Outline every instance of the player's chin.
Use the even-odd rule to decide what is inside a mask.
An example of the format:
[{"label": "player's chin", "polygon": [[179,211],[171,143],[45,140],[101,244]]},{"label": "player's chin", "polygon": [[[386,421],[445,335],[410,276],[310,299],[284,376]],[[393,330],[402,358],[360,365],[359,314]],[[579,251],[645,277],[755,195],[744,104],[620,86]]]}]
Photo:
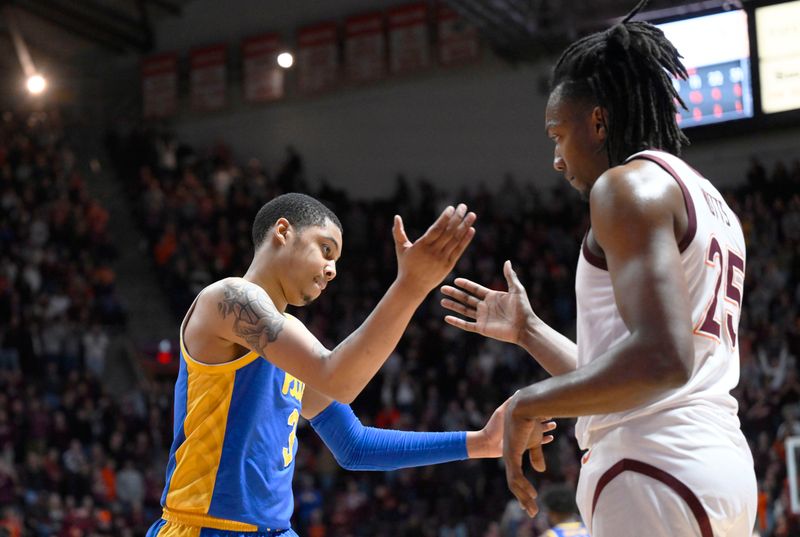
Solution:
[{"label": "player's chin", "polygon": [[306,305],[311,303],[321,296],[323,290],[321,289],[315,284],[309,291],[305,292],[302,296],[303,304]]}]

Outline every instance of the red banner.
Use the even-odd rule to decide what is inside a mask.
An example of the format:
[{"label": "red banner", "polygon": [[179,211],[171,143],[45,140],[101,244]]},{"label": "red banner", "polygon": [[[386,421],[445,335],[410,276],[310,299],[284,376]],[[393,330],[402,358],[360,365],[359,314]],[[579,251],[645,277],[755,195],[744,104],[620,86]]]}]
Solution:
[{"label": "red banner", "polygon": [[162,118],[173,116],[177,111],[177,88],[178,84],[177,77],[177,55],[173,53],[165,53],[145,58],[141,64],[143,107],[143,114],[145,118]]},{"label": "red banner", "polygon": [[345,69],[348,80],[358,83],[363,83],[383,78],[385,71],[386,43],[385,39],[383,17],[382,13],[371,13],[348,18],[345,23]]},{"label": "red banner", "polygon": [[437,13],[438,35],[438,56],[440,64],[446,66],[462,64],[473,62],[479,58],[479,41],[477,29],[459,16],[456,11],[444,5],[439,5]]},{"label": "red banner", "polygon": [[338,70],[337,26],[335,22],[327,22],[303,28],[298,31],[298,51],[297,66],[298,88],[301,93],[317,93],[333,87],[337,82]]},{"label": "red banner", "polygon": [[227,98],[227,52],[226,45],[222,44],[194,49],[190,52],[190,102],[193,110],[202,112],[219,110],[225,107]]},{"label": "red banner", "polygon": [[389,59],[390,71],[393,75],[416,71],[428,67],[430,60],[428,22],[428,9],[426,3],[416,3],[393,8],[388,13],[390,54]]},{"label": "red banner", "polygon": [[280,36],[274,33],[247,38],[242,43],[243,73],[243,85],[244,99],[249,102],[264,102],[282,98],[284,94],[284,70],[277,65],[277,56],[280,51]]}]

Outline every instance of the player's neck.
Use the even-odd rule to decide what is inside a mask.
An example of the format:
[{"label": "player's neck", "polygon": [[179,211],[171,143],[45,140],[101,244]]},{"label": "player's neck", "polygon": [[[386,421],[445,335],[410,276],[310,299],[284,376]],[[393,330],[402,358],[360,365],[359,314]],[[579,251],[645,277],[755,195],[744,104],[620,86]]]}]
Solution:
[{"label": "player's neck", "polygon": [[288,302],[280,282],[276,275],[280,272],[273,267],[270,267],[268,262],[261,256],[256,256],[244,276],[243,279],[254,283],[264,289],[269,296],[277,310],[283,313],[286,309]]}]

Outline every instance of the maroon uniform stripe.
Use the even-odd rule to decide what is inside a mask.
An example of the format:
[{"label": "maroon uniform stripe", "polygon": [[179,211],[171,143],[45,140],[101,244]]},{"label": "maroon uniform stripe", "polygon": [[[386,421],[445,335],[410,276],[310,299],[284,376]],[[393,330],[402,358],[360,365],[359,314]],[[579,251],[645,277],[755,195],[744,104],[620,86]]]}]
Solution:
[{"label": "maroon uniform stripe", "polygon": [[623,472],[630,471],[642,474],[664,483],[680,496],[687,504],[697,520],[701,533],[701,537],[713,537],[710,521],[704,508],[695,494],[682,482],[670,474],[652,465],[632,459],[622,459],[606,471],[598,481],[592,501],[592,513],[593,515],[600,495],[604,488],[616,477]]}]

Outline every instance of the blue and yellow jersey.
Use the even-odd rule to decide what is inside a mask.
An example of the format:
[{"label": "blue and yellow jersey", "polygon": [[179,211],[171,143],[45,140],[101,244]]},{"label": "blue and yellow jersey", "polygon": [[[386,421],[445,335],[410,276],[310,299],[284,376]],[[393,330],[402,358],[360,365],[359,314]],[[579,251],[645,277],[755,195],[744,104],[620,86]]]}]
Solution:
[{"label": "blue and yellow jersey", "polygon": [[297,447],[296,432],[305,384],[253,352],[227,363],[216,365],[205,364],[192,359],[184,346],[182,325],[180,367],[175,389],[174,436],[166,473],[166,485],[161,501],[164,519],[182,524],[236,531],[262,531],[289,528],[294,501],[291,488]]},{"label": "blue and yellow jersey", "polygon": [[591,537],[587,529],[582,522],[577,521],[575,522],[566,522],[558,524],[545,532],[542,537]]}]

